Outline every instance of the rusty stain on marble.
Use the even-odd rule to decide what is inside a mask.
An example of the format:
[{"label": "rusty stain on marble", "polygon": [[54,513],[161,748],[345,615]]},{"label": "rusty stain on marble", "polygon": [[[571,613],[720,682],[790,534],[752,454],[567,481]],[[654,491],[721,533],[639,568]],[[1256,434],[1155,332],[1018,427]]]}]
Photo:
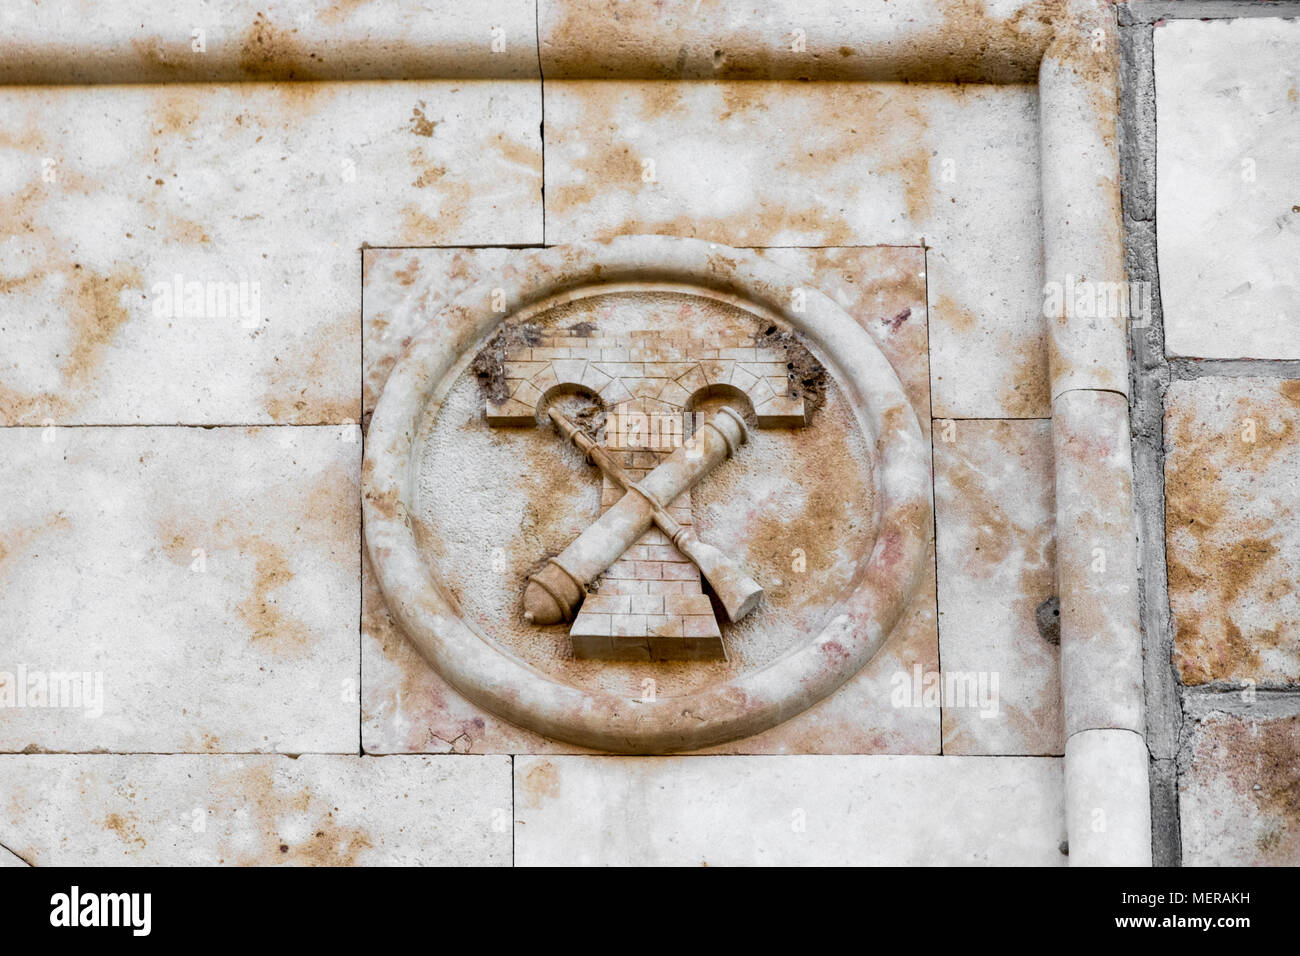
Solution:
[{"label": "rusty stain on marble", "polygon": [[[0,281],[9,315],[0,339],[0,423],[339,423],[360,420],[354,370],[361,350],[357,323],[358,247],[367,242],[530,242],[541,238],[539,102],[529,84],[423,84],[270,83],[248,86],[0,87],[0,135],[21,157],[19,187],[0,202],[13,233],[0,248]],[[410,135],[412,108],[424,110],[430,136]],[[447,172],[426,186],[410,185],[432,166]],[[366,183],[388,183],[377,195]]]},{"label": "rusty stain on marble", "polygon": [[[1044,417],[1047,413],[1047,323],[1042,314],[1041,207],[1037,188],[1025,188],[1039,181],[1038,102],[1034,87],[818,83],[806,86],[767,82],[708,83],[555,81],[545,85],[548,240],[563,241],[646,232],[754,246],[922,244],[930,248],[922,273],[931,295],[931,341],[935,414],[959,417]],[[777,139],[766,133],[774,126],[787,132]]]},{"label": "rusty stain on marble", "polygon": [[1186,747],[1180,757],[1179,801],[1184,865],[1221,866],[1295,865],[1300,859],[1300,715],[1279,713],[1226,713],[1212,711],[1194,716],[1190,723]]},{"label": "rusty stain on marble", "polygon": [[1166,531],[1169,595],[1174,627],[1174,661],[1185,684],[1250,681],[1269,686],[1300,682],[1300,534],[1300,516],[1295,507],[1296,477],[1300,469],[1300,381],[1211,378],[1173,383],[1165,396]]},{"label": "rusty stain on marble", "polygon": [[525,79],[539,76],[534,5],[530,0],[477,0],[472,5],[452,0],[427,0],[414,6],[401,0],[260,0],[255,6],[244,0],[137,0],[130,7],[73,0],[12,0],[6,11],[6,32],[0,43],[0,84],[58,84],[440,79]]},{"label": "rusty stain on marble", "polygon": [[[308,753],[294,758],[275,755],[159,755],[155,754],[0,756],[0,843],[14,848],[36,866],[103,865],[305,866],[499,864],[510,861],[510,833],[492,825],[494,814],[511,805],[509,758],[464,759],[431,757],[362,758]],[[48,800],[50,791],[63,795],[60,800]]]},{"label": "rusty stain on marble", "polygon": [[554,79],[829,80],[907,80],[913,82],[1024,82],[1032,80],[1066,0],[1018,0],[992,11],[985,0],[946,0],[902,9],[883,0],[852,0],[846,3],[787,6],[788,15],[754,16],[752,3],[741,0],[708,0],[704,3],[642,7],[612,4],[606,0],[539,0],[539,37],[543,75]]},{"label": "rusty stain on marble", "polygon": [[[231,750],[339,750],[355,746],[356,708],[339,695],[336,682],[356,675],[355,617],[359,600],[359,427],[317,429],[84,428],[0,429],[0,460],[6,462],[6,478],[26,490],[0,510],[0,614],[8,623],[7,653],[30,670],[98,674],[103,693],[77,707],[13,707],[0,724],[0,749],[210,751],[214,740]],[[91,706],[102,707],[102,719],[86,719]]]}]

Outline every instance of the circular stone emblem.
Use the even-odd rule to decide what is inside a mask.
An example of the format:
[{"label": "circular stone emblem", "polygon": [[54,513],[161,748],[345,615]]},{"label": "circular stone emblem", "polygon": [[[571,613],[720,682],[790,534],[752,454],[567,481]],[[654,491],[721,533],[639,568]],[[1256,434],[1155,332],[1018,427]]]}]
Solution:
[{"label": "circular stone emblem", "polygon": [[363,510],[368,551],[391,613],[433,668],[470,701],[539,734],[597,749],[640,754],[697,749],[762,732],[831,695],[871,659],[890,633],[918,583],[931,528],[928,451],[898,378],[865,329],[828,299],[755,254],[695,240],[634,236],[518,254],[511,264],[437,313],[412,341],[388,379],[368,430],[363,473]]}]

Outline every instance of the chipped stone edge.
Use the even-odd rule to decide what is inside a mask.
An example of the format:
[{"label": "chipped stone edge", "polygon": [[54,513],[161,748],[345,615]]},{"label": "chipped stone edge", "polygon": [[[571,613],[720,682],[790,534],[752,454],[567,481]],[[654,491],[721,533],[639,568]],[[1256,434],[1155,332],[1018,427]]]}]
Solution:
[{"label": "chipped stone edge", "polygon": [[[800,282],[756,253],[697,240],[657,236],[625,236],[606,241],[524,251],[513,269],[464,293],[417,334],[389,377],[370,424],[362,475],[366,545],[391,613],[433,667],[469,700],[513,722],[559,740],[618,753],[655,753],[697,749],[756,734],[785,721],[833,693],[865,665],[888,637],[920,580],[932,527],[928,449],[915,414],[893,369],[865,330],[823,293],[809,292],[798,312],[790,306],[790,292]],[[555,294],[592,284],[633,281],[684,283],[744,298],[780,317],[834,363],[862,425],[877,443],[880,526],[872,553],[853,590],[824,629],[767,666],[690,695],[646,700],[569,686],[510,655],[463,623],[443,593],[418,544],[411,514],[416,424],[457,362],[487,337],[504,317],[489,305],[503,294],[511,313]],[[853,356],[852,365],[833,361],[836,356]]]},{"label": "chipped stone edge", "polygon": [[[1126,283],[1119,173],[1119,35],[1116,9],[1108,0],[1067,0],[1039,69],[1045,303],[1053,286],[1061,293],[1057,306],[1044,310],[1048,323],[1057,498],[1057,569],[1061,608],[1062,693],[1066,727],[1066,803],[1071,865],[1152,865],[1149,759],[1144,736],[1143,665],[1138,586],[1139,570],[1128,410],[1127,317],[1121,312],[1082,316],[1065,304],[1075,282]],[[1097,832],[1097,812],[1110,823]]]}]

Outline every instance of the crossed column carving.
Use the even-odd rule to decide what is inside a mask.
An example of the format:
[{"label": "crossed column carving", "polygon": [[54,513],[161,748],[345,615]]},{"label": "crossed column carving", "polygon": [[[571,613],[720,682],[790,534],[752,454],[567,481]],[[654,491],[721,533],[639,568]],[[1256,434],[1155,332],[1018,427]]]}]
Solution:
[{"label": "crossed column carving", "polygon": [[[789,397],[784,354],[748,343],[705,341],[650,330],[611,339],[598,333],[550,332],[535,346],[508,353],[505,370],[511,397],[487,403],[486,418],[495,427],[552,423],[602,474],[604,511],[597,521],[528,580],[524,596],[524,617],[536,625],[568,623],[574,657],[625,660],[700,660],[726,657],[713,602],[700,585],[703,574],[728,620],[739,621],[759,603],[763,588],[720,550],[700,540],[693,532],[689,490],[712,469],[736,454],[749,439],[743,416],[726,405],[688,439],[683,437],[682,415],[704,396],[726,395],[730,401],[750,404],[760,427],[795,427],[807,421],[803,399]],[[606,447],[549,403],[549,397],[567,391],[581,391],[601,398],[607,412]]]}]

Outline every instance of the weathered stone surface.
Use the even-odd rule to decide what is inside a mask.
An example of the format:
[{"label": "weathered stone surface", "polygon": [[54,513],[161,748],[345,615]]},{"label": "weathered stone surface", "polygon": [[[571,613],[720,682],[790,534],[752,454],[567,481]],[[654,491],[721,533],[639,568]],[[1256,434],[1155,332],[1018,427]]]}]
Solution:
[{"label": "weathered stone surface", "polygon": [[1175,633],[1174,660],[1184,684],[1251,681],[1269,686],[1300,683],[1300,595],[1295,584],[1300,578],[1300,431],[1300,381],[1207,378],[1173,383],[1167,392],[1165,420],[1166,522],[1169,593]]},{"label": "weathered stone surface", "polygon": [[510,263],[515,250],[497,248],[404,249],[363,249],[363,401],[365,418],[367,422],[392,367],[413,335],[436,317],[442,308],[474,284],[513,273]]},{"label": "weathered stone surface", "polygon": [[[0,654],[5,713],[0,723],[0,749],[72,751],[356,751],[359,583],[359,427],[352,425],[309,428],[0,428],[0,484],[15,491],[0,501],[0,614],[6,636]],[[76,678],[52,705],[60,673]],[[102,692],[102,714],[94,716],[96,692]],[[44,706],[35,693],[48,684]],[[70,693],[83,691],[80,707]]]},{"label": "weathered stone surface", "polygon": [[586,752],[581,748],[548,739],[502,719],[466,700],[431,667],[393,620],[366,557],[363,576],[362,652],[362,748],[368,754],[405,753],[464,753],[469,754],[560,753]]},{"label": "weathered stone surface", "polygon": [[[933,572],[929,572],[897,630],[875,660],[831,698],[767,732],[708,751],[734,753],[939,753],[939,708],[911,698],[912,675],[938,670]],[[583,752],[582,748],[536,736],[471,705],[439,678],[394,625],[377,588],[367,585],[364,593],[363,648],[363,735],[368,752]],[[923,251],[912,247],[831,249],[764,249],[761,254],[797,275],[808,277],[808,287],[826,293],[862,324],[894,367],[928,434],[929,383]],[[371,408],[404,341],[431,318],[448,298],[475,283],[515,274],[516,257],[509,250],[447,249],[366,251],[365,330],[367,406]],[[670,686],[680,678],[658,667],[645,669],[638,679],[651,677]],[[901,683],[910,693],[900,706],[893,698]]]},{"label": "weathered stone surface", "polygon": [[1157,214],[1159,225],[1159,271],[1167,354],[1205,357],[1300,358],[1300,268],[1300,203],[1294,191],[1300,168],[1300,20],[1269,19],[1173,20],[1154,28],[1157,105]]},{"label": "weathered stone surface", "polygon": [[1125,395],[1104,391],[1072,390],[1055,400],[1052,429],[1055,475],[1057,581],[1060,603],[1061,683],[1066,735],[1094,729],[1125,729],[1141,735],[1145,726],[1142,667],[1143,657],[1137,588],[1138,566],[1128,403]]},{"label": "weathered stone surface", "polygon": [[1210,712],[1191,723],[1188,745],[1180,761],[1179,801],[1184,865],[1205,866],[1271,865],[1300,866],[1300,715],[1269,715],[1262,706],[1260,714]]},{"label": "weathered stone surface", "polygon": [[797,276],[806,277],[808,287],[828,295],[869,332],[897,374],[926,436],[930,434],[931,396],[930,367],[930,326],[927,299],[926,251],[920,247],[870,246],[866,247],[828,248],[779,247],[759,249],[760,254]]},{"label": "weathered stone surface", "polygon": [[1066,808],[1071,866],[1151,866],[1151,806],[1148,782],[1150,761],[1143,737],[1134,731],[1113,729],[1089,729],[1071,735],[1066,744],[1065,772],[1066,788]]},{"label": "weathered stone surface", "polygon": [[541,239],[539,95],[537,83],[416,83],[11,87],[0,91],[0,195],[7,236],[0,244],[0,281],[7,309],[0,330],[0,424],[86,423],[227,424],[357,422],[361,415],[356,382],[360,345],[357,314],[361,244],[533,242]]},{"label": "weathered stone surface", "polygon": [[97,3],[92,0],[11,0],[0,13],[0,82],[8,84],[222,81],[408,79],[468,77],[522,78],[539,76],[533,0],[425,0],[415,5],[399,0],[207,0],[137,0],[130,5]]},{"label": "weathered stone surface", "polygon": [[885,756],[687,757],[657,759],[531,756],[515,758],[516,861],[522,865],[876,865],[1062,865],[1065,827],[1061,760],[1052,758],[997,758]]},{"label": "weathered stone surface", "polygon": [[0,758],[0,841],[37,866],[392,865],[503,865],[511,861],[511,763],[506,757],[365,757],[306,754],[299,757],[232,755],[139,755],[13,755]]},{"label": "weathered stone surface", "polygon": [[[749,252],[677,237],[627,236],[604,242],[519,253],[520,272],[490,297],[482,284],[450,310],[450,335],[436,324],[420,331],[389,377],[369,428],[363,477],[367,546],[390,607],[427,659],[475,703],[550,736],[627,753],[697,749],[767,730],[830,695],[859,671],[883,644],[920,581],[930,537],[929,451],[901,385],[870,337],[824,294],[791,295],[792,276]],[[723,527],[735,535],[732,557],[756,573],[763,567],[785,592],[769,591],[763,623],[737,622],[725,668],[649,673],[574,660],[517,609],[517,586],[541,554],[555,554],[585,527],[569,474],[557,457],[569,451],[544,430],[526,428],[506,437],[472,425],[484,408],[477,375],[492,377],[491,364],[470,374],[469,359],[502,322],[497,300],[525,303],[512,320],[546,339],[548,330],[579,326],[700,332],[743,326],[785,342],[789,367],[806,366],[804,384],[826,399],[819,417],[824,450],[810,440],[819,427],[802,428],[793,447],[759,446],[756,428],[745,471],[732,467],[704,476],[693,489],[702,539]],[[591,581],[615,556],[594,552],[575,564],[574,580]],[[849,505],[871,471],[878,473],[878,489],[864,505]],[[844,539],[876,525],[874,547]],[[862,433],[873,436],[867,466],[861,459]],[[623,522],[640,533],[649,517]],[[706,380],[694,394],[713,400]],[[541,535],[564,540],[555,549]]]},{"label": "weathered stone surface", "polygon": [[545,77],[565,78],[864,80],[1032,82],[1052,25],[1040,2],[1027,0],[999,3],[996,9],[957,1],[908,5],[879,0],[771,0],[758,9],[750,0],[721,0],[702,8],[695,4],[610,5],[602,0],[538,0],[540,53]]},{"label": "weathered stone surface", "polygon": [[546,86],[547,239],[551,242],[645,232],[704,238],[737,246],[927,244],[935,415],[962,417],[1040,417],[1048,414],[1048,361],[1041,289],[1042,242],[1039,191],[1038,103],[1033,87],[749,83],[715,84],[547,82]]},{"label": "weathered stone surface", "polygon": [[1056,593],[1055,508],[1053,493],[1053,456],[1049,420],[938,422],[934,445],[941,657],[944,675],[962,688],[964,676],[993,691],[994,706],[972,693],[961,702],[946,701],[943,713],[945,754],[1062,754],[1064,742],[1059,665],[1059,634],[1045,633],[1037,619],[1037,608]]},{"label": "weathered stone surface", "polygon": [[1150,321],[1150,290],[1126,281],[1120,189],[1118,118],[1120,110],[1119,43],[1114,6],[1109,0],[1067,0],[1060,6],[1054,37],[1041,64],[1037,85],[1040,104],[1041,192],[1043,227],[1043,313],[1048,323],[1052,401],[1071,390],[1104,390],[1128,394],[1128,317],[1138,324]]}]

